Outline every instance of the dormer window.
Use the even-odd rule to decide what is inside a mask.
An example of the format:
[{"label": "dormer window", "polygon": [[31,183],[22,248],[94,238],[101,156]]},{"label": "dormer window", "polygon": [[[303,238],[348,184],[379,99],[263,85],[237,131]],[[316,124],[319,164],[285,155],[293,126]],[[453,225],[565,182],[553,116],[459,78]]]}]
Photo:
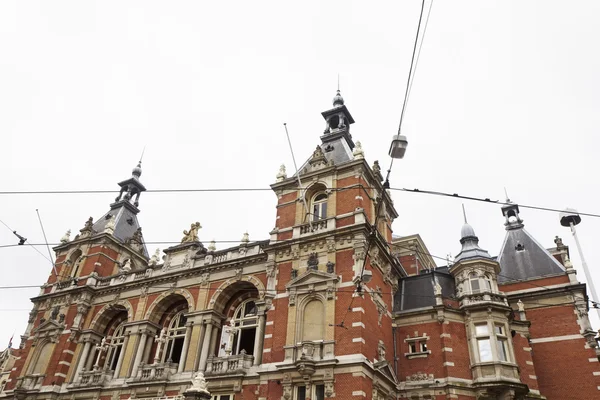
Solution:
[{"label": "dormer window", "polygon": [[327,193],[321,192],[316,194],[313,198],[312,203],[312,221],[316,221],[327,218],[327,198],[328,200]]}]

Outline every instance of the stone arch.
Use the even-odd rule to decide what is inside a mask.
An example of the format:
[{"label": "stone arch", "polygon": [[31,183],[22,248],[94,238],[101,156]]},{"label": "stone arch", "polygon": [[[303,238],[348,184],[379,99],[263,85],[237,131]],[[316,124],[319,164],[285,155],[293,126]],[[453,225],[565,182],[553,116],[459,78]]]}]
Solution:
[{"label": "stone arch", "polygon": [[44,374],[47,367],[49,363],[51,357],[55,349],[55,344],[52,340],[48,339],[44,339],[36,344],[33,357],[32,357],[28,366],[28,374]]},{"label": "stone arch", "polygon": [[[296,341],[313,340],[321,340],[325,338],[326,332],[326,314],[327,300],[321,293],[313,293],[303,297],[297,304],[296,309],[297,314],[296,319]],[[320,330],[319,337],[309,337],[307,340],[307,331]],[[307,308],[312,304],[317,305],[318,302],[320,305],[320,311],[312,309],[307,313]],[[306,320],[308,315],[310,320]]]},{"label": "stone arch", "polygon": [[266,291],[265,287],[260,280],[253,276],[244,276],[240,279],[233,278],[222,283],[212,296],[207,308],[222,312],[226,315],[226,307],[230,304],[232,299],[242,291],[251,292],[254,288],[258,295],[258,299],[264,299]]},{"label": "stone arch", "polygon": [[118,301],[107,304],[95,315],[90,325],[90,329],[91,329],[97,332],[102,332],[109,322],[119,313],[125,311],[127,312],[127,321],[132,322],[134,315],[133,308],[131,304],[128,300],[118,300]]},{"label": "stone arch", "polygon": [[166,311],[173,305],[182,299],[186,301],[188,306],[188,312],[195,312],[194,299],[191,293],[186,289],[175,289],[175,290],[164,292],[150,305],[145,314],[144,319],[158,323],[165,311]]}]

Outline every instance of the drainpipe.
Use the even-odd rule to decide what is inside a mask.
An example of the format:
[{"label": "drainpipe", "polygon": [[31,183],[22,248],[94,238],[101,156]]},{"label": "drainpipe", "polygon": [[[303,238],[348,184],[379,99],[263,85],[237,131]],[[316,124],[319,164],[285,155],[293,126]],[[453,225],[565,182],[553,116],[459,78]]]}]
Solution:
[{"label": "drainpipe", "polygon": [[394,371],[397,377],[398,372],[397,371],[398,366],[397,365],[397,360],[398,362],[397,355],[397,351],[396,332],[396,326],[393,326],[396,324],[393,324],[392,328],[393,340],[393,347],[394,367]]}]

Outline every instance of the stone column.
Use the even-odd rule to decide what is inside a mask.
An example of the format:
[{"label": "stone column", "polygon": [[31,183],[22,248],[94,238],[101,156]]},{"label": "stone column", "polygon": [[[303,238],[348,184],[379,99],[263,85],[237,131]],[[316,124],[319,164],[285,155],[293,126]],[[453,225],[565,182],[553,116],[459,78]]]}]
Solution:
[{"label": "stone column", "polygon": [[122,367],[123,362],[129,339],[130,334],[126,334],[126,335],[123,342],[117,363],[114,373],[113,378],[116,379],[119,377],[119,374]]},{"label": "stone column", "polygon": [[205,327],[206,325],[205,331],[204,340],[202,344],[202,348],[200,360],[199,365],[199,371],[205,371],[208,357],[210,349],[210,345],[212,341],[212,334],[213,326],[211,321],[207,321]]},{"label": "stone column", "polygon": [[74,375],[74,381],[77,382],[80,380],[80,374],[85,365],[89,355],[89,353],[91,346],[91,342],[89,341],[85,341],[82,351],[81,355],[76,371]]},{"label": "stone column", "polygon": [[138,369],[143,356],[146,345],[147,337],[147,331],[143,330],[143,331],[139,332],[139,336],[138,348],[136,353],[134,362],[132,370],[132,375],[133,377],[137,376]]},{"label": "stone column", "polygon": [[206,329],[206,324],[202,323],[201,327],[198,350],[194,364],[193,370],[195,371],[199,370],[199,365],[201,357],[202,353],[203,354],[202,350],[204,346],[203,345],[205,337]]},{"label": "stone column", "polygon": [[193,324],[187,324],[186,327],[186,331],[182,348],[182,352],[181,354],[177,372],[180,373],[184,371],[188,352],[189,344],[193,327]]},{"label": "stone column", "polygon": [[[85,367],[86,371],[88,371],[92,370],[93,364],[95,360],[94,354],[89,354],[86,361],[85,362]],[[90,350],[92,350],[92,347],[97,343],[91,340],[89,341],[90,345]]]},{"label": "stone column", "polygon": [[262,354],[264,341],[265,321],[265,317],[264,312],[259,315],[258,325],[256,331],[255,337],[254,352],[254,358],[253,365],[257,366],[261,364],[262,360]]}]

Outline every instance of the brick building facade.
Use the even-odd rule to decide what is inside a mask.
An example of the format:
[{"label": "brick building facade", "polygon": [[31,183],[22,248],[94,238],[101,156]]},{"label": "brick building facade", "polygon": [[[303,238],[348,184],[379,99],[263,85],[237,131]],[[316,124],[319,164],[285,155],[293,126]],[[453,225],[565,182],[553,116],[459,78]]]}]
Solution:
[{"label": "brick building facade", "polygon": [[218,251],[212,242],[206,247],[198,240],[199,223],[193,223],[179,244],[149,257],[137,216],[142,191],[140,164],[133,170],[132,177],[119,183],[121,190],[108,212],[95,221],[90,218],[73,240],[66,234],[56,248],[56,270],[33,299],[34,306],[3,396],[19,399],[102,400],[181,397],[199,371],[203,372],[214,400],[269,399],[299,400],[314,399],[590,399],[598,397],[600,384],[597,343],[587,316],[588,304],[585,285],[578,282],[566,247],[557,239],[557,246],[547,251],[524,230],[517,204],[503,207],[508,235],[497,259],[480,248],[472,226],[464,224],[460,252],[452,264],[438,268],[419,235],[397,238],[392,236],[392,221],[398,216],[376,161],[371,167],[349,132],[353,119],[338,91],[331,109],[322,113],[327,126],[315,151],[299,170],[299,176],[287,176],[283,166],[271,188],[277,197],[275,226],[268,240],[252,242],[245,236],[238,246]]}]

